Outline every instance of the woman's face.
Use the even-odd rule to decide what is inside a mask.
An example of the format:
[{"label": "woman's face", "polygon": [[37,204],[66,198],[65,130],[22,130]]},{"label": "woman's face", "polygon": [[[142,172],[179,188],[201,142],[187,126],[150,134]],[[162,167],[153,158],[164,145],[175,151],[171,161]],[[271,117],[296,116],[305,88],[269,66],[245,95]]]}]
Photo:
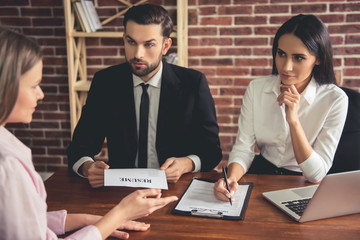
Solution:
[{"label": "woman's face", "polygon": [[41,60],[36,63],[37,64],[20,77],[18,96],[14,107],[7,120],[6,119],[6,123],[10,123],[10,122],[14,123],[19,122],[26,123],[30,123],[32,119],[32,115],[34,112],[38,101],[44,98],[44,94],[39,85],[42,79],[42,68],[43,64]]},{"label": "woman's face", "polygon": [[299,38],[292,34],[284,34],[279,38],[278,43],[278,47],[275,62],[277,70],[281,79],[282,84],[287,85],[295,85],[295,86],[300,94],[304,90],[311,79],[314,66],[320,64],[316,57],[312,54]]}]

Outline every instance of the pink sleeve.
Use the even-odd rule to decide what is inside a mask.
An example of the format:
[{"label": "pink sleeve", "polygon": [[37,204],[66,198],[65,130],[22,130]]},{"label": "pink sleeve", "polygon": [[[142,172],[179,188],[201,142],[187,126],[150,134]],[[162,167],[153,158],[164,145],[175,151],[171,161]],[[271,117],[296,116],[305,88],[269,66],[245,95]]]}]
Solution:
[{"label": "pink sleeve", "polygon": [[61,210],[59,211],[53,211],[47,212],[47,222],[48,228],[49,228],[58,235],[60,235],[64,234],[66,215],[67,217],[67,211],[65,210]]},{"label": "pink sleeve", "polygon": [[[53,211],[47,212],[48,228],[49,228],[58,235],[62,235],[64,234],[66,215],[67,217],[67,211],[65,210],[62,210],[58,211]],[[102,239],[101,235],[97,227],[91,225],[82,228],[65,238],[66,239],[77,240],[75,239],[97,240]]]},{"label": "pink sleeve", "polygon": [[64,239],[73,240],[78,239],[78,240],[82,239],[91,240],[101,240],[102,238],[102,237],[97,227],[93,226],[94,225],[89,225],[79,230]]}]

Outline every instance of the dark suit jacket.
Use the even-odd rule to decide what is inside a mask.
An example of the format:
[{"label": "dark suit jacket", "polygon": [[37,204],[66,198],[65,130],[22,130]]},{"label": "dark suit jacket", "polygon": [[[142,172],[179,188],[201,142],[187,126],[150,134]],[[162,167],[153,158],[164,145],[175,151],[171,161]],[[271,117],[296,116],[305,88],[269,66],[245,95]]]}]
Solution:
[{"label": "dark suit jacket", "polygon": [[[208,171],[214,168],[222,158],[218,133],[219,129],[217,124],[214,103],[204,74],[197,71],[169,64],[163,61],[163,69],[156,136],[156,148],[160,167],[168,157],[182,157],[194,154],[201,158],[201,171]],[[137,133],[132,72],[129,64],[125,63],[120,65],[112,66],[96,73],[93,78],[86,102],[82,110],[82,114],[74,132],[72,141],[67,150],[69,171],[73,173],[72,166],[83,156],[93,157],[101,151],[105,137],[107,140],[109,163],[111,168],[134,168],[137,151]]]}]

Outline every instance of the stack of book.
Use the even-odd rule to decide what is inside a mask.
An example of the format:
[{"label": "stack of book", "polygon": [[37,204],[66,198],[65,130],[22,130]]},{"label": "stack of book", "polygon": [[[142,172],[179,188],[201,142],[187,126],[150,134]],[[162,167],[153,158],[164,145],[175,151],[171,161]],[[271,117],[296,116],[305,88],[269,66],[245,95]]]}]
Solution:
[{"label": "stack of book", "polygon": [[72,3],[80,26],[83,32],[95,32],[103,29],[99,18],[95,8],[92,0],[74,0]]}]

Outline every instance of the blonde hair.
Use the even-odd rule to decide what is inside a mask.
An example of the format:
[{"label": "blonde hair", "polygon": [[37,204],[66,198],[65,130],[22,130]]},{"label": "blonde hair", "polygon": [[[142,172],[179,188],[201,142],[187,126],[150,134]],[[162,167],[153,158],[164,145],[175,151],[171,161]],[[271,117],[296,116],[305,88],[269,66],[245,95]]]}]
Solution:
[{"label": "blonde hair", "polygon": [[9,29],[0,26],[0,124],[4,123],[10,114],[17,100],[19,87],[20,77],[34,66],[38,61],[42,59],[42,54],[39,46],[36,42],[21,34]]}]

